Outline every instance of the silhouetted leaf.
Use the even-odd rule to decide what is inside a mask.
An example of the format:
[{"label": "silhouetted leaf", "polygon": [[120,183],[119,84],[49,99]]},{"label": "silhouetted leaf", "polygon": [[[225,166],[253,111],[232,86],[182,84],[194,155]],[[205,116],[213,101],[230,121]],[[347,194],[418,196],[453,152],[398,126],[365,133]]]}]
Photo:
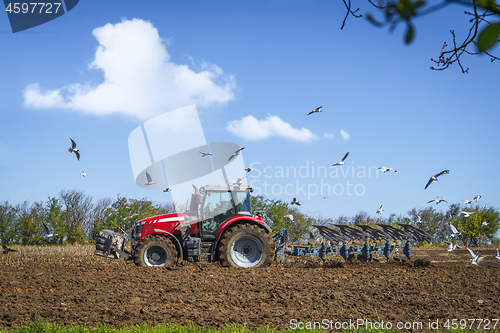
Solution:
[{"label": "silhouetted leaf", "polygon": [[413,26],[410,24],[408,24],[408,28],[406,33],[405,42],[406,43],[408,44],[409,43],[412,41],[414,35]]},{"label": "silhouetted leaf", "polygon": [[498,38],[500,31],[500,24],[496,23],[495,23],[488,25],[480,34],[477,43],[479,51],[479,52],[483,52],[491,48],[496,42]]},{"label": "silhouetted leaf", "polygon": [[496,10],[496,5],[495,0],[478,0],[478,2],[479,6],[487,9],[494,10],[492,11]]}]

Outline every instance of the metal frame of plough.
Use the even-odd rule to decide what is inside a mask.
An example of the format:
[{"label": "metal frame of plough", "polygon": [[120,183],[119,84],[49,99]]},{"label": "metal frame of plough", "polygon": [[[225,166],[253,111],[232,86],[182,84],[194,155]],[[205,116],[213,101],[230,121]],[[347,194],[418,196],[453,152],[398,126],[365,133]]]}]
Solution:
[{"label": "metal frame of plough", "polygon": [[288,233],[286,229],[282,229],[278,235],[279,240],[275,250],[277,257],[284,260],[286,254],[294,256],[308,256],[312,257],[317,256],[325,261],[327,255],[340,256],[347,260],[351,258],[356,259],[362,259],[369,261],[381,255],[385,256],[389,262],[391,253],[396,249],[396,258],[399,258],[399,248],[402,248],[402,252],[409,260],[411,256],[411,242],[419,242],[431,240],[431,235],[413,225],[397,223],[404,229],[397,228],[392,225],[381,224],[377,224],[381,229],[371,225],[340,225],[324,226],[314,225],[322,236],[332,244],[336,244],[336,246],[326,246],[324,242],[320,247],[306,246],[298,246],[294,245],[289,248]]}]

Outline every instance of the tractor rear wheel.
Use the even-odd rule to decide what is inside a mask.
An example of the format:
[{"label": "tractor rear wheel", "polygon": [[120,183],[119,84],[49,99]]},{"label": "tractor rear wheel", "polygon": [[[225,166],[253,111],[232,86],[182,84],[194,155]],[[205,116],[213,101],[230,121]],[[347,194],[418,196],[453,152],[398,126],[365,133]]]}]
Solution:
[{"label": "tractor rear wheel", "polygon": [[224,233],[221,239],[219,249],[219,257],[222,265],[228,267],[240,267],[244,268],[257,267],[264,267],[269,266],[272,260],[273,248],[273,244],[272,239],[266,231],[254,225],[246,224],[242,224],[230,229]]},{"label": "tractor rear wheel", "polygon": [[156,236],[142,240],[135,250],[135,256],[134,261],[136,265],[143,267],[168,267],[173,266],[177,257],[177,252],[174,245],[168,238],[160,236]]}]

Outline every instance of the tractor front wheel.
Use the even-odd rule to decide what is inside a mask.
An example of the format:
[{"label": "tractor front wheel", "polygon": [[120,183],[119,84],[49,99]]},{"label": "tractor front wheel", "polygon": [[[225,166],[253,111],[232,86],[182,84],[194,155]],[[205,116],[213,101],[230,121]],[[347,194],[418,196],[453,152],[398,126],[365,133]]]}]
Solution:
[{"label": "tractor front wheel", "polygon": [[219,249],[219,257],[223,266],[248,268],[253,267],[264,267],[269,266],[272,260],[273,248],[273,244],[272,239],[269,234],[262,229],[254,225],[244,224],[235,227],[225,232],[221,239]]},{"label": "tractor front wheel", "polygon": [[160,236],[157,236],[142,240],[135,250],[135,256],[134,260],[136,265],[143,267],[169,267],[174,265],[177,256],[177,252],[174,245],[168,238]]}]

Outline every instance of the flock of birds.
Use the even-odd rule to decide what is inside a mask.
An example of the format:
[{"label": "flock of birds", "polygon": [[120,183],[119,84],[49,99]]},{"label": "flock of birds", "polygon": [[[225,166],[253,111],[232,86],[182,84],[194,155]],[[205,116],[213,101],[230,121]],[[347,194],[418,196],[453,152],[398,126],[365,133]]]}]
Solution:
[{"label": "flock of birds", "polygon": [[[425,191],[433,182],[438,181],[438,177],[449,174],[449,170],[446,169],[430,177],[424,188]],[[477,265],[486,257],[479,257],[481,250],[479,250],[477,254],[468,248],[467,248],[472,255],[471,264],[473,265]],[[457,244],[453,244],[453,242],[446,242],[448,245],[448,251],[453,251],[462,248]],[[340,161],[332,165],[332,167],[337,166],[341,166],[345,164],[345,160],[349,157],[349,152],[347,152]],[[399,172],[395,168],[382,166],[378,168],[385,173],[391,171],[395,173]],[[461,234],[454,225],[450,224],[452,231],[451,237],[453,238],[457,237]],[[441,198],[429,200],[428,203],[436,203],[436,205],[443,202],[448,203],[442,196]],[[482,196],[478,195],[471,200],[464,199],[464,204],[471,204],[475,201],[476,203]],[[323,105],[307,113],[308,116],[312,114],[322,112]],[[477,212],[459,211],[466,218]],[[376,214],[382,214],[384,211],[384,205],[382,204],[376,212]],[[300,205],[299,201],[294,197],[290,205]],[[293,222],[294,220],[293,215],[285,215],[285,219]],[[417,225],[422,223],[421,216],[417,215],[416,221]],[[481,225],[482,228],[486,227],[489,223],[484,221]],[[500,254],[498,248],[496,259],[500,260]],[[313,238],[314,240],[314,237],[311,232],[310,234],[309,244]]]},{"label": "flock of birds", "polygon": [[[441,172],[431,176],[424,188],[425,190],[442,175],[449,174],[449,170],[443,170]],[[467,247],[472,256],[471,264],[477,265],[486,257],[479,257],[481,250],[475,253]],[[75,141],[71,137],[71,147],[68,147],[68,151],[75,154],[78,160],[80,160],[80,152]],[[43,223],[45,235],[41,241],[45,241],[57,235],[51,233],[47,225]],[[238,156],[245,147],[242,147],[232,153],[229,157],[228,162],[229,162]],[[146,186],[154,185],[156,183],[148,172],[146,172]],[[349,155],[348,151],[340,161],[332,165],[332,167],[345,165],[344,164]],[[446,242],[448,245],[448,251],[453,251],[462,248],[452,242]],[[377,168],[385,173],[391,171],[397,174],[397,170],[386,166]],[[454,238],[462,234],[451,224],[450,224],[452,231],[451,237]],[[481,197],[481,195],[477,195],[473,200],[464,200],[464,204],[471,204],[475,201],[476,203]],[[306,115],[309,115],[322,112],[323,105],[311,111]],[[4,255],[10,252],[17,251],[3,245],[3,253]],[[434,202],[437,204],[444,202],[449,203],[444,199],[434,199],[427,202],[430,203]],[[461,211],[460,213],[466,218],[475,213],[476,212],[471,212]],[[245,176],[232,182],[232,184],[241,185]],[[290,205],[295,205],[300,206],[300,202],[294,197]],[[212,156],[211,153],[199,151],[201,157]],[[384,210],[384,206],[383,203],[376,212],[378,214],[382,214]],[[293,222],[294,219],[293,215],[286,215],[284,218]],[[421,217],[417,215],[416,223],[422,223]],[[500,261],[500,254],[497,248],[497,254],[496,258]],[[246,168],[245,171],[250,172],[254,170],[253,168]],[[84,170],[80,175],[86,177],[87,175]],[[488,226],[488,222],[483,222],[482,227]],[[166,188],[163,192],[170,192],[171,188]],[[309,242],[314,238],[311,232]],[[329,197],[321,197],[325,199]]]}]

